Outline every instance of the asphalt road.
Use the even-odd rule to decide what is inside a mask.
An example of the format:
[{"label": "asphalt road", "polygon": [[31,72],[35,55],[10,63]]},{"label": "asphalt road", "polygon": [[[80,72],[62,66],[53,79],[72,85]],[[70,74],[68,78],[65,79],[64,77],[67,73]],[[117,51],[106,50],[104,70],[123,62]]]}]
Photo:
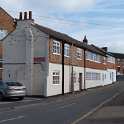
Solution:
[{"label": "asphalt road", "polygon": [[124,90],[124,83],[122,82],[120,83],[118,83],[104,87],[93,89],[91,89],[83,93],[76,95],[72,97],[69,96],[65,98],[62,96],[52,99],[45,100],[45,102],[39,102],[35,104],[31,104],[23,106],[18,106],[14,108],[16,109],[11,109],[8,111],[0,112],[0,124],[77,124],[81,122],[83,123],[82,119],[95,108],[114,95]]}]

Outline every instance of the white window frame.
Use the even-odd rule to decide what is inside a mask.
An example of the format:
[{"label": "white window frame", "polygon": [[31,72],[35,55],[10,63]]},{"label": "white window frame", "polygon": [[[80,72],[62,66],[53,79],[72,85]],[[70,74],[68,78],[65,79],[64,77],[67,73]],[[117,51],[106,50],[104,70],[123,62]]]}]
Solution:
[{"label": "white window frame", "polygon": [[0,40],[1,40],[7,35],[7,31],[2,29],[0,29]]},{"label": "white window frame", "polygon": [[60,83],[60,71],[53,71],[52,74],[52,84],[55,85],[59,85]]},{"label": "white window frame", "polygon": [[64,56],[66,57],[70,57],[70,45],[68,44],[64,44]]},{"label": "white window frame", "polygon": [[52,50],[53,54],[57,54],[60,55],[61,51],[61,46],[59,41],[53,40]]},{"label": "white window frame", "polygon": [[101,74],[100,73],[92,72],[86,72],[86,80],[97,80],[95,81],[101,80]]},{"label": "white window frame", "polygon": [[92,77],[92,73],[90,72],[86,72],[86,80],[93,80],[91,79]]},{"label": "white window frame", "polygon": [[79,59],[82,60],[82,49],[81,48],[77,48],[76,52],[76,56],[78,60]]},{"label": "white window frame", "polygon": [[115,64],[115,58],[111,56],[108,55],[107,58],[107,62]]},{"label": "white window frame", "polygon": [[102,57],[98,54],[88,51],[86,51],[86,60],[87,60],[98,63],[102,63],[101,58]]}]

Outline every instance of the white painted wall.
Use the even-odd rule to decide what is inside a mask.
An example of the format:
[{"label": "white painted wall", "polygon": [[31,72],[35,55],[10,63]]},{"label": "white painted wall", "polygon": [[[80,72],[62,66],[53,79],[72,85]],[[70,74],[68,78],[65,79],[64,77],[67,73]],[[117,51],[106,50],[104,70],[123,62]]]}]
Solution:
[{"label": "white painted wall", "polygon": [[102,75],[103,74],[105,74],[107,72],[103,70],[92,69],[90,68],[86,68],[86,72],[89,72],[100,73],[101,77],[100,75],[101,79],[99,80],[86,80],[86,88],[90,88],[99,86],[103,86],[103,85],[105,81],[105,79],[103,82]]},{"label": "white painted wall", "polygon": [[[27,95],[44,95],[44,89],[44,84],[46,84],[47,75],[48,71],[48,35],[47,35],[33,27],[31,24],[32,24],[32,21],[28,20],[25,21],[19,21],[18,20],[16,29],[6,38],[4,39],[3,44],[3,55],[4,63],[3,68],[4,66],[3,75],[3,79],[7,81],[11,80],[13,81],[17,81],[21,82],[26,85],[27,93]],[[46,61],[45,62],[38,65],[34,65],[34,57],[45,57],[46,59]],[[10,77],[7,76],[10,74]],[[42,69],[41,67],[42,65]]]},{"label": "white painted wall", "polygon": [[[106,85],[111,84],[116,81],[116,70],[112,69],[104,70],[98,70],[94,69],[86,68],[86,72],[91,72],[100,73],[101,75],[101,79],[99,80],[86,80],[86,88],[90,88],[99,86],[103,86]],[[110,73],[112,73],[113,71],[113,79],[110,79]],[[104,74],[104,78],[103,80],[103,76]]]},{"label": "white painted wall", "polygon": [[[55,95],[62,94],[62,75],[61,77],[62,73],[62,65],[58,64],[55,64],[49,63],[49,72],[47,80],[47,87],[46,92],[46,96],[51,96]],[[52,75],[54,71],[59,71],[60,73],[60,84],[53,84],[53,79]]]},{"label": "white painted wall", "polygon": [[80,87],[79,80],[79,73],[82,73],[82,89],[84,89],[84,68],[83,67],[79,67],[75,66],[74,65],[73,70],[76,74],[76,83],[74,83],[74,91],[79,91],[80,89],[80,88],[79,85]]},{"label": "white painted wall", "polygon": [[[62,65],[60,64],[55,64],[49,63],[49,75],[47,79],[47,89],[46,96],[50,96],[55,95],[62,94]],[[71,76],[72,66],[65,65],[65,70],[64,74],[65,72],[64,78],[65,76],[64,83],[64,92],[67,93],[71,92],[71,82],[72,84],[71,80]],[[82,86],[82,89],[84,89],[84,77],[83,79],[84,75],[83,76],[84,72],[84,68],[83,67],[79,67],[73,66],[73,70],[76,74],[76,83],[74,83],[74,91],[79,91],[79,73],[82,73],[82,84],[83,82]],[[60,73],[60,84],[53,84],[52,73],[55,71],[59,71]]]},{"label": "white painted wall", "polygon": [[32,87],[33,95],[41,95],[45,96],[46,92],[47,79],[48,73],[48,39],[49,39],[47,34],[46,34],[34,27],[32,27],[32,29],[34,36],[34,57],[41,57],[45,58],[45,61],[40,62],[40,64],[34,64],[33,71],[33,84],[32,84],[33,86]]},{"label": "white painted wall", "polygon": [[[104,85],[110,84],[116,81],[116,70],[112,69],[107,69],[107,80],[105,84]],[[112,75],[113,72],[113,79],[111,75],[110,77],[110,73]]]},{"label": "white painted wall", "polygon": [[24,83],[25,77],[25,73],[24,69],[25,71],[25,67],[22,63],[22,66],[21,64],[17,64],[15,68],[15,65],[11,64],[9,65],[3,67],[5,67],[3,73],[5,73],[4,76],[5,76],[4,79],[6,81],[14,81],[12,80],[17,81],[18,81],[22,83]]}]

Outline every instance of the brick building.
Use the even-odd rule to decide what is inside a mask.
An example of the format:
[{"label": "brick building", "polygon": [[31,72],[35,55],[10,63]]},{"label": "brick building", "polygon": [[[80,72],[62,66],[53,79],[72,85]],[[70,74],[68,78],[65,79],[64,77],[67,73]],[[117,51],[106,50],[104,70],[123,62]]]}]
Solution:
[{"label": "brick building", "polygon": [[111,53],[116,59],[116,67],[117,75],[124,75],[124,54],[120,53],[112,53],[111,51]]},{"label": "brick building", "polygon": [[79,41],[65,34],[56,31],[46,27],[36,24],[32,18],[31,10],[28,15],[26,11],[24,14],[24,19],[23,17],[23,13],[20,13],[20,17],[17,21],[17,25],[15,30],[3,40],[3,45],[4,47],[3,52],[4,64],[4,68],[3,79],[7,81],[11,81],[12,80],[21,82],[26,85],[27,89],[27,95],[37,95],[50,96],[67,93],[76,91],[80,91],[89,88],[110,84],[116,80],[115,58],[104,50],[97,47],[93,45],[89,45],[86,36],[83,41]]},{"label": "brick building", "polygon": [[[4,9],[0,7],[0,40],[1,40],[8,35],[8,33],[12,32],[15,28],[15,25],[14,20]],[[2,62],[3,62],[2,55],[2,50],[3,52],[2,48],[3,50],[2,43],[1,41],[0,43],[0,81],[2,78],[2,69],[3,71]]]}]

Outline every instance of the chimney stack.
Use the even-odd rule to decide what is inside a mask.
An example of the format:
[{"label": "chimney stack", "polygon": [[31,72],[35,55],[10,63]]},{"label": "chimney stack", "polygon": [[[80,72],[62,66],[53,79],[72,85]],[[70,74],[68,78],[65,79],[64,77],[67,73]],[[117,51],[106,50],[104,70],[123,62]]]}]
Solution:
[{"label": "chimney stack", "polygon": [[20,12],[19,15],[19,20],[30,20],[34,21],[32,18],[32,11],[28,11],[30,12]]},{"label": "chimney stack", "polygon": [[32,20],[32,11],[29,11],[29,20]]},{"label": "chimney stack", "polygon": [[108,50],[108,48],[106,47],[102,47],[102,48],[106,53]]},{"label": "chimney stack", "polygon": [[27,20],[27,12],[24,12],[24,20]]},{"label": "chimney stack", "polygon": [[22,12],[20,12],[19,15],[19,20],[22,20]]},{"label": "chimney stack", "polygon": [[83,43],[86,44],[88,44],[88,39],[87,41],[86,34],[83,40]]}]

